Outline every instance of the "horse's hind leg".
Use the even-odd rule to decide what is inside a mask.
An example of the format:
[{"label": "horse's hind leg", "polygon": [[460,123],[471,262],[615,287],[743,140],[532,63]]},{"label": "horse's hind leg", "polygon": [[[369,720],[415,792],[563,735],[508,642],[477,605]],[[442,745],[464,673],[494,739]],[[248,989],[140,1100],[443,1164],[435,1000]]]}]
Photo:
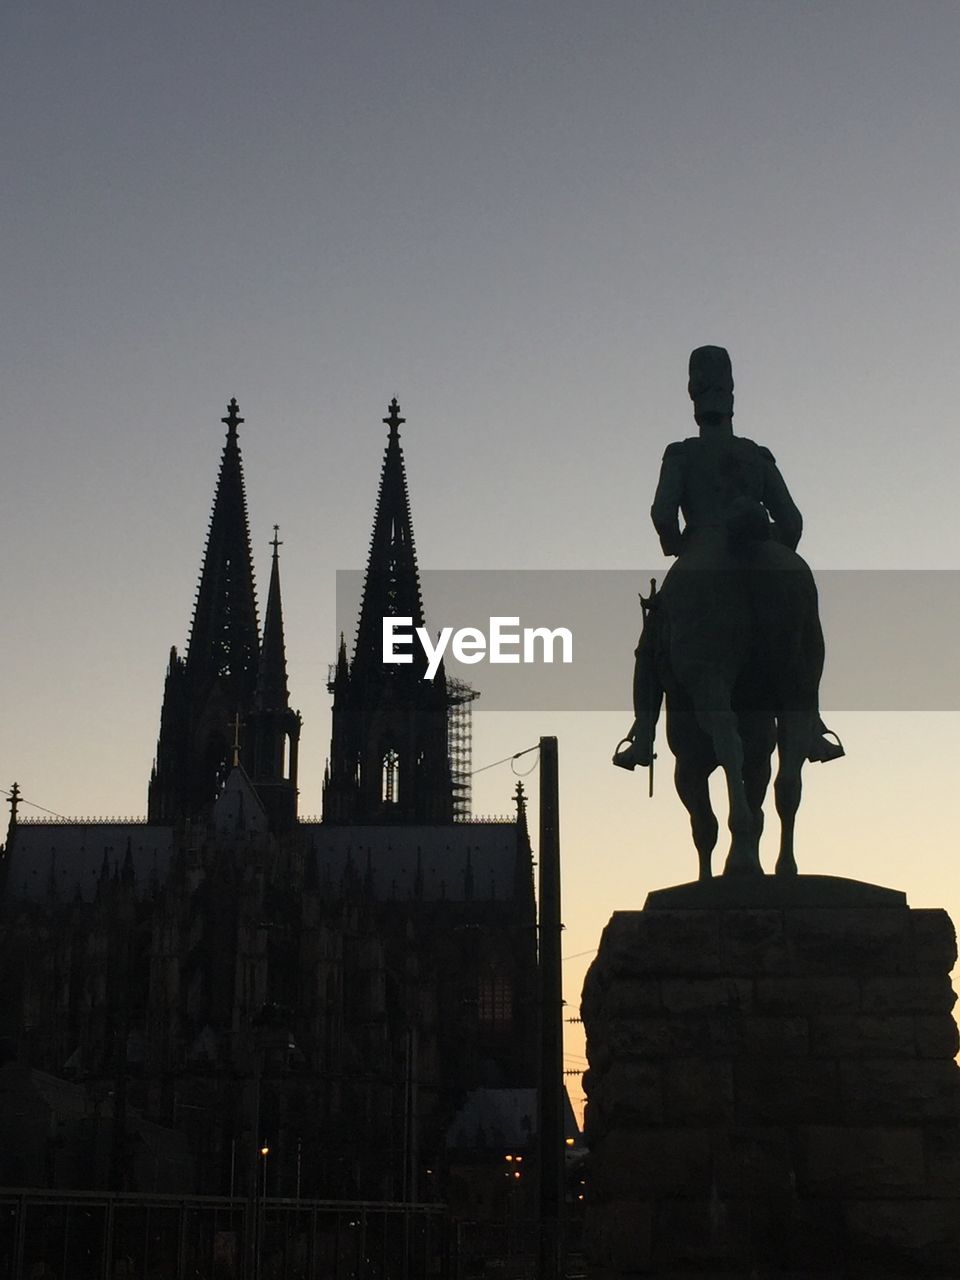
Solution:
[{"label": "horse's hind leg", "polygon": [[711,805],[708,782],[710,770],[699,764],[683,761],[678,757],[675,768],[675,784],[679,797],[689,813],[693,838],[699,860],[699,877],[701,881],[712,877],[711,859],[718,837],[718,822]]},{"label": "horse's hind leg", "polygon": [[777,875],[787,876],[798,874],[794,846],[795,819],[800,804],[802,789],[801,772],[815,723],[814,715],[805,713],[790,713],[781,716],[778,734],[778,770],[774,785],[776,806],[781,825],[780,849],[775,869]]},{"label": "horse's hind leg", "polygon": [[771,714],[752,711],[740,714],[739,722],[744,751],[744,763],[743,772],[747,801],[754,818],[757,841],[761,838],[764,826],[763,806],[771,775],[771,758],[776,742],[776,724]]}]

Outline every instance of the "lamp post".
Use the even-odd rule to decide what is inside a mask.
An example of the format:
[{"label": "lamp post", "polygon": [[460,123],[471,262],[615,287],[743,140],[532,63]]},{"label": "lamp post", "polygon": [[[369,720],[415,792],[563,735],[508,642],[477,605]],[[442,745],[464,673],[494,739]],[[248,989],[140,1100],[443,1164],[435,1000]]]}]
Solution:
[{"label": "lamp post", "polygon": [[267,1188],[267,1161],[270,1151],[269,1145],[264,1144],[259,1149],[259,1155],[262,1167],[262,1174],[257,1217],[257,1240],[255,1270],[256,1280],[260,1280],[262,1272],[262,1247],[265,1228]]}]

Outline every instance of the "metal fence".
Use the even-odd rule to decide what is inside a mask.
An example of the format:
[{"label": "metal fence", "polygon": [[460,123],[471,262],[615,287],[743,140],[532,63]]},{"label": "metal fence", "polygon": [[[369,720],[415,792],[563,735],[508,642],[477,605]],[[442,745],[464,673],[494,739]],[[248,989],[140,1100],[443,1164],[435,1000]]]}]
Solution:
[{"label": "metal fence", "polygon": [[71,1193],[0,1189],[0,1279],[5,1280],[446,1280],[456,1272],[449,1246],[444,1206],[272,1199],[247,1200],[223,1197],[183,1197],[143,1194]]}]

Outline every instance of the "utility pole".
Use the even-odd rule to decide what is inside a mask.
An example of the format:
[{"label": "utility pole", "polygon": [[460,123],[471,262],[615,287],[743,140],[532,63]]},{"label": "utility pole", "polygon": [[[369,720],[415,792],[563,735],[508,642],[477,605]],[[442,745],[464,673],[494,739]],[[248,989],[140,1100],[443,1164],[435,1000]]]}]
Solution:
[{"label": "utility pole", "polygon": [[563,1268],[564,1151],[562,1093],[562,1025],[561,912],[559,836],[558,747],[556,737],[540,737],[539,900],[540,1072],[538,1095],[539,1199],[539,1280],[561,1280]]}]

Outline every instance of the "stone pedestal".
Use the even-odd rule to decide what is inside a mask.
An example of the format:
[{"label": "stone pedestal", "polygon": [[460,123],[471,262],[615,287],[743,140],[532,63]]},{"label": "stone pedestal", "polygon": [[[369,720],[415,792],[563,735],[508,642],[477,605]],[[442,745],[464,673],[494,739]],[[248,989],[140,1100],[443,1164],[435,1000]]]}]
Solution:
[{"label": "stone pedestal", "polygon": [[958,955],[953,925],[942,910],[911,910],[898,892],[828,877],[740,881],[719,880],[652,893],[643,911],[615,913],[585,982],[582,1011],[587,1035],[588,1249],[591,1280],[616,1280],[649,1275],[677,1280],[695,1277],[960,1277],[960,1079],[950,971]]}]

